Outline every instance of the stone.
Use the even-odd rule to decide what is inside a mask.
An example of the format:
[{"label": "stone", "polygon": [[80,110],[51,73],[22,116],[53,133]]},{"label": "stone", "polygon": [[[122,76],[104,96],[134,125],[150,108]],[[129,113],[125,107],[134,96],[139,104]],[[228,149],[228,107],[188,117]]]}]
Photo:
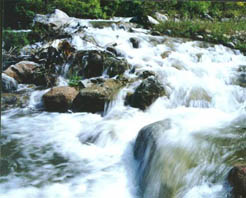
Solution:
[{"label": "stone", "polygon": [[74,61],[69,69],[68,74],[68,75],[72,76],[76,74],[85,78],[99,77],[100,76],[106,71],[107,72],[105,73],[109,75],[109,77],[114,77],[114,76],[123,74],[130,67],[126,60],[121,58],[121,59],[116,57],[111,53],[110,53],[103,51],[93,50],[90,50],[86,51],[79,51],[75,54]]},{"label": "stone", "polygon": [[139,48],[139,46],[140,40],[137,38],[132,37],[132,38],[129,39],[132,44],[133,48]]},{"label": "stone", "polygon": [[3,111],[14,108],[23,108],[28,106],[29,96],[27,93],[22,93],[24,94],[18,93],[2,93],[1,100],[1,110]]},{"label": "stone", "polygon": [[75,112],[92,112],[90,113],[103,112],[104,110],[105,104],[106,104],[113,100],[119,90],[123,85],[119,80],[112,79],[108,79],[100,83],[94,84],[93,84],[81,90],[73,102],[72,109]]},{"label": "stone", "polygon": [[2,92],[12,92],[16,90],[18,85],[17,81],[13,78],[9,76],[4,73],[2,73]]},{"label": "stone", "polygon": [[139,184],[142,196],[140,197],[163,197],[164,194],[166,198],[167,197],[173,197],[173,190],[174,186],[171,186],[170,181],[166,180],[165,176],[166,172],[165,167],[166,165],[168,171],[170,167],[171,169],[169,162],[165,162],[162,158],[162,150],[157,146],[159,141],[165,134],[165,132],[171,128],[171,120],[168,119],[155,122],[144,127],[139,131],[134,146],[134,158],[136,159],[137,163],[138,174],[136,179]]},{"label": "stone", "polygon": [[244,165],[235,165],[230,171],[228,175],[228,180],[233,189],[232,190],[232,194],[234,197],[235,198],[246,198],[246,166]]},{"label": "stone", "polygon": [[56,87],[52,88],[45,94],[44,94],[42,99],[43,99],[44,106],[47,111],[56,112],[64,112],[68,111],[71,107],[73,101],[78,94],[79,93],[74,87],[62,86],[60,87]]},{"label": "stone", "polygon": [[5,74],[15,79],[18,83],[22,83],[26,84],[31,83],[33,82],[33,78],[32,78],[34,70],[38,65],[39,64],[29,61],[22,61],[16,64],[11,66],[4,71]]},{"label": "stone", "polygon": [[166,92],[164,88],[161,83],[152,76],[151,76],[146,79],[142,81],[142,83],[138,86],[133,94],[128,96],[126,99],[126,104],[128,104],[133,107],[140,108],[138,109],[144,110],[148,107],[159,97],[166,95]]}]

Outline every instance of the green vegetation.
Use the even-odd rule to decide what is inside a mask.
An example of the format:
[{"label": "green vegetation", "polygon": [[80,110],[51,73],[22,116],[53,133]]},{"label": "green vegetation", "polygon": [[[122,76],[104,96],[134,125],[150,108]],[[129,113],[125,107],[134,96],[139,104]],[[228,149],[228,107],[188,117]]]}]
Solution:
[{"label": "green vegetation", "polygon": [[69,80],[68,84],[70,85],[68,86],[75,87],[79,87],[83,85],[81,83],[82,77],[77,75],[73,75]]},{"label": "green vegetation", "polygon": [[[13,33],[9,29],[25,29],[32,28],[32,20],[36,13],[45,14],[50,13],[55,9],[61,9],[70,16],[81,18],[109,18],[115,16],[140,16],[140,19],[145,19],[144,16],[149,15],[153,16],[156,11],[166,14],[170,20],[153,28],[164,34],[167,30],[171,30],[171,35],[192,38],[202,38],[207,41],[218,43],[228,44],[229,41],[233,41],[235,48],[245,51],[245,34],[246,26],[245,21],[246,3],[242,2],[222,2],[200,1],[179,1],[175,0],[167,1],[153,1],[133,0],[129,1],[123,0],[40,0],[4,0],[4,28],[6,29],[3,34],[3,39],[5,42],[5,47],[15,46],[18,48],[43,38],[46,30],[41,27],[35,30],[31,33]],[[226,21],[221,19],[226,18]]]},{"label": "green vegetation", "polygon": [[193,21],[191,20],[182,21],[176,22],[172,21],[168,21],[159,25],[154,28],[162,33],[166,33],[168,29],[171,31],[171,35],[174,36],[199,39],[199,38],[206,41],[217,43],[221,43],[226,45],[230,42],[233,41],[235,48],[246,52],[246,21],[242,20],[238,21],[232,20],[222,22],[220,21],[211,21],[197,20]]}]

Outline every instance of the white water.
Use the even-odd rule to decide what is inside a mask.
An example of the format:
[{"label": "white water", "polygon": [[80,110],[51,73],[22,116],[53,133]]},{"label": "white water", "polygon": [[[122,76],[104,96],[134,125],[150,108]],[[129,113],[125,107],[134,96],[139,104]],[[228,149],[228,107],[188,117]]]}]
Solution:
[{"label": "white water", "polygon": [[[12,167],[20,167],[21,171],[13,171],[7,176],[0,177],[0,198],[79,198],[104,198],[108,197],[131,198],[136,198],[140,197],[138,185],[136,178],[138,171],[133,155],[133,146],[139,130],[144,126],[163,119],[170,118],[174,123],[163,139],[158,142],[164,144],[176,145],[199,152],[200,146],[193,136],[205,133],[209,136],[229,136],[240,139],[239,134],[221,134],[216,130],[208,130],[222,127],[240,117],[245,116],[245,89],[235,84],[238,67],[246,63],[246,57],[236,51],[220,45],[211,45],[200,42],[166,37],[150,36],[146,30],[138,29],[134,34],[114,26],[100,29],[89,26],[84,33],[74,33],[71,43],[78,49],[103,49],[110,43],[117,43],[116,47],[127,60],[135,70],[134,74],[127,71],[124,75],[130,78],[135,78],[136,74],[146,70],[154,71],[168,91],[168,96],[161,97],[148,109],[144,112],[128,106],[124,106],[124,98],[129,90],[133,90],[139,82],[122,90],[115,101],[109,105],[103,116],[89,113],[48,113],[42,111],[41,98],[46,91],[34,91],[31,97],[29,106],[25,109],[15,109],[2,112],[2,133],[4,142],[17,142],[15,146],[18,154]],[[215,198],[224,197],[228,189],[224,188],[225,177],[229,167],[216,161],[212,165],[206,157],[211,156],[207,153],[204,158],[197,158],[198,164],[194,169],[185,171],[185,179],[186,185],[177,193],[183,198]],[[211,182],[209,174],[219,167],[222,168],[220,176],[215,182]],[[140,48],[134,49],[129,41],[130,37],[137,37],[140,41]],[[81,25],[89,24],[89,21],[70,18],[75,27],[79,20]],[[166,51],[170,51],[170,55],[163,59],[160,55]],[[84,41],[85,35],[92,38],[96,42]],[[178,177],[179,170],[169,173],[174,177]],[[67,27],[67,32],[73,32],[73,28]],[[60,163],[56,163],[57,157],[62,159]],[[245,144],[243,137],[240,144]],[[66,84],[62,78],[61,84]],[[200,144],[206,145],[206,140]],[[167,154],[172,156],[172,152]]]}]

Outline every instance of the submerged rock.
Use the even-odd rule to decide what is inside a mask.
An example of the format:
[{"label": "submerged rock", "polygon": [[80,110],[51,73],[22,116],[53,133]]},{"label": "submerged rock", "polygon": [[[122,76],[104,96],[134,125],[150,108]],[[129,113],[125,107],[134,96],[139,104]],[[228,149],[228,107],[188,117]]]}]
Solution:
[{"label": "submerged rock", "polygon": [[11,92],[16,90],[18,85],[17,81],[13,78],[9,76],[4,73],[2,73],[2,92]]},{"label": "submerged rock", "polygon": [[246,198],[246,166],[244,165],[235,165],[230,171],[228,177],[229,182],[233,189],[232,188],[232,193],[234,197],[235,198]]},{"label": "submerged rock", "polygon": [[75,89],[76,88],[63,86],[61,87],[55,87],[53,88],[45,94],[44,94],[42,99],[43,99],[44,106],[47,111],[56,112],[66,112],[69,108],[70,110],[73,101],[79,92]]},{"label": "submerged rock", "polygon": [[29,83],[33,83],[33,76],[34,70],[38,65],[39,64],[29,61],[22,61],[18,63],[9,67],[9,68],[4,71],[5,74],[13,78],[19,83],[24,83],[28,84]]},{"label": "submerged rock", "polygon": [[128,104],[133,107],[140,108],[138,109],[144,110],[148,107],[159,97],[166,95],[166,92],[164,88],[161,83],[152,76],[151,76],[146,79],[137,87],[135,91],[132,95],[128,95],[126,99],[126,104]]},{"label": "submerged rock", "polygon": [[17,93],[2,93],[1,100],[1,110],[7,110],[13,108],[23,108],[28,106],[29,96],[29,94],[23,93],[25,94]]},{"label": "submerged rock", "polygon": [[237,71],[237,79],[236,84],[237,84],[242,87],[246,87],[246,65],[241,65]]},{"label": "submerged rock", "polygon": [[102,81],[101,83],[93,84],[81,90],[80,91],[80,92],[74,100],[72,106],[72,110],[76,112],[93,112],[91,113],[99,112],[103,112],[104,110],[105,104],[106,104],[113,100],[119,90],[123,85],[119,80],[111,79],[107,79],[109,80]]}]

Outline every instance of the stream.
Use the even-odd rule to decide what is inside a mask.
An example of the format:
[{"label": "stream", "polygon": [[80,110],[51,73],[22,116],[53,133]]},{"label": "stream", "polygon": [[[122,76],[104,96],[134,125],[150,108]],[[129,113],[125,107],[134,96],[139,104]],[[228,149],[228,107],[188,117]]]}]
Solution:
[{"label": "stream", "polygon": [[[221,45],[210,44],[205,42],[165,36],[152,36],[148,30],[134,27],[131,32],[121,24],[126,23],[128,19],[119,18],[111,20],[86,20],[70,18],[70,25],[65,29],[72,35],[69,41],[77,50],[105,50],[109,44],[116,43],[115,49],[119,52],[121,57],[126,59],[132,67],[124,73],[125,78],[134,79],[140,72],[149,71],[156,73],[160,82],[167,91],[167,96],[160,97],[148,108],[144,111],[124,104],[127,92],[134,91],[141,81],[139,80],[126,87],[122,88],[115,99],[106,105],[103,113],[71,112],[64,113],[48,112],[44,111],[42,103],[42,95],[50,89],[40,90],[22,84],[18,84],[18,91],[23,90],[30,94],[27,108],[14,108],[2,111],[1,120],[1,142],[3,161],[3,166],[8,163],[8,170],[0,176],[0,198],[106,198],[110,197],[125,198],[224,198],[229,197],[230,187],[227,182],[227,175],[234,163],[246,163],[246,110],[246,88],[239,86],[240,67],[246,67],[246,57],[238,51]],[[158,140],[158,155],[154,154],[151,166],[147,172],[149,180],[145,185],[143,195],[138,179],[141,172],[133,153],[136,139],[139,131],[145,126],[158,121],[167,119],[171,121],[171,126]],[[60,85],[68,85],[65,68],[64,74],[60,76]],[[132,37],[139,39],[139,48],[133,48],[130,41]],[[160,183],[164,184],[172,190],[171,195],[160,189]],[[78,26],[88,26],[82,33],[75,33],[74,28]],[[92,22],[110,24],[103,27],[95,27]],[[53,40],[52,46],[57,46],[57,40]],[[162,57],[163,52],[168,52],[167,57]],[[104,73],[101,77],[108,78]]]}]

